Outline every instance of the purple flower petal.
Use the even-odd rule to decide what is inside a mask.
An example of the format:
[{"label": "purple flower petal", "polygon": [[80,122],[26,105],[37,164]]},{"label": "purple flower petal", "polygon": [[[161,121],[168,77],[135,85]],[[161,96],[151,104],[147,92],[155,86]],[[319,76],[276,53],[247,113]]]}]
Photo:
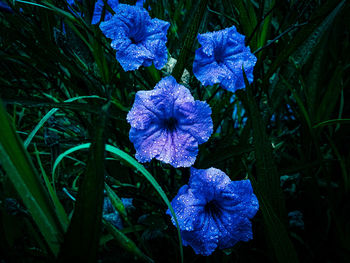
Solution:
[{"label": "purple flower petal", "polygon": [[135,70],[142,66],[150,66],[153,62],[157,69],[161,69],[167,62],[167,50],[166,46],[167,36],[167,31],[170,25],[169,23],[158,19],[152,19],[144,8],[137,6],[132,6],[123,4],[119,4],[116,9],[116,14],[109,20],[101,23],[100,26],[101,31],[105,34],[105,36],[112,39],[111,45],[116,51],[116,57],[119,62],[125,71]]},{"label": "purple flower petal", "polygon": [[[203,170],[191,168],[191,176],[188,185],[183,186],[171,203],[179,223],[183,244],[191,246],[197,254],[210,255],[217,247],[222,249],[231,247],[240,241],[248,241],[253,238],[252,233],[252,228],[250,220],[256,213],[259,205],[256,197],[254,194],[249,180],[237,181],[231,181],[229,177],[223,172],[217,169],[213,168]],[[174,217],[172,221],[175,226]],[[169,211],[166,212],[170,215]]]},{"label": "purple flower petal", "polygon": [[191,167],[191,177],[189,182],[189,186],[194,189],[196,189],[201,192],[206,192],[207,199],[212,199],[216,195],[220,195],[222,190],[226,188],[230,184],[231,180],[225,173],[220,170],[215,168],[203,169],[198,169]]},{"label": "purple flower petal", "polygon": [[[201,199],[196,199],[191,189],[187,185],[183,185],[185,186],[181,187],[177,195],[171,203],[173,207],[177,207],[176,213],[175,213],[178,221],[179,227],[182,230],[190,231],[194,230],[194,224],[197,219],[198,215],[203,212],[203,207],[205,204],[205,200],[200,198]],[[170,210],[166,211],[171,216]],[[172,217],[173,224],[175,225],[175,221]]]},{"label": "purple flower petal", "polygon": [[243,67],[247,76],[249,83],[253,82],[253,69],[257,59],[250,51],[250,48],[245,46],[243,35],[239,34],[234,26],[222,30],[198,35],[198,40],[202,47],[196,50],[194,63],[193,64],[193,73],[203,85],[212,85],[218,82],[224,88],[230,91],[234,92],[235,90],[244,88],[244,82],[242,68]]},{"label": "purple flower petal", "polygon": [[[112,15],[107,9],[104,4],[103,0],[97,0],[97,2],[95,4],[94,11],[91,24],[95,24],[99,23],[102,17],[101,17],[103,13],[103,9],[105,9],[105,14],[103,20],[104,21],[109,21],[107,20],[111,19]],[[111,9],[115,11],[116,10],[119,3],[119,1],[117,0],[107,0],[107,3]]]},{"label": "purple flower petal", "polygon": [[175,167],[189,167],[195,162],[198,151],[198,145],[207,141],[212,133],[213,127],[211,116],[211,110],[209,106],[206,102],[195,101],[188,89],[181,85],[179,85],[173,77],[170,76],[162,79],[152,91],[140,91],[136,93],[134,105],[126,117],[131,126],[129,137],[136,150],[136,158],[141,162],[147,162],[154,158],[166,163],[168,163]]},{"label": "purple flower petal", "polygon": [[179,129],[180,129],[189,133],[201,144],[207,141],[213,132],[213,125],[211,117],[211,109],[209,105],[205,102],[200,101],[191,102],[183,103],[179,109],[178,114],[182,117],[179,120]]},{"label": "purple flower petal", "polygon": [[211,255],[213,251],[217,248],[219,240],[220,235],[219,230],[216,223],[212,217],[207,214],[203,213],[204,214],[196,219],[201,220],[202,226],[199,230],[195,231],[181,231],[182,241],[183,239],[183,245],[186,246],[190,245],[193,249],[196,254],[201,254],[205,256]]}]

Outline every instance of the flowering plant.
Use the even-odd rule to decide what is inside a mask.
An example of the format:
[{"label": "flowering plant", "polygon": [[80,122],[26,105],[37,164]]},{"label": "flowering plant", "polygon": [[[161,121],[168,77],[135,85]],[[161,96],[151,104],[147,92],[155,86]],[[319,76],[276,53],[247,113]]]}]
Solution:
[{"label": "flowering plant", "polygon": [[[188,184],[181,187],[177,195],[173,200],[172,203],[179,225],[184,245],[190,245],[197,254],[210,255],[216,248],[223,249],[232,247],[239,241],[248,241],[253,237],[250,219],[255,215],[259,207],[257,197],[253,194],[253,190],[249,180],[233,181],[223,172],[214,168],[203,170],[191,168],[191,176]],[[172,221],[175,225],[175,220],[172,215]],[[166,212],[171,215],[169,210]]]},{"label": "flowering plant", "polygon": [[[261,262],[337,262],[347,256],[347,206],[350,188],[348,148],[341,135],[346,133],[349,111],[346,100],[350,96],[345,88],[349,82],[349,33],[347,14],[350,5],[345,1],[278,1],[102,0],[19,1],[0,0],[0,68],[0,139],[0,262],[134,262]],[[332,248],[332,254],[314,248]],[[333,233],[334,228],[345,230]],[[328,195],[336,188],[337,194]]]},{"label": "flowering plant", "polygon": [[198,145],[207,141],[212,133],[213,127],[211,116],[211,110],[207,102],[195,101],[188,89],[181,85],[179,85],[173,77],[169,76],[161,80],[152,91],[137,91],[134,104],[128,115],[127,119],[131,126],[129,138],[133,142],[136,149],[136,158],[141,162],[146,162],[154,158],[169,164],[175,167],[188,167],[194,164],[198,151]]},{"label": "flowering plant", "polygon": [[165,65],[167,60],[166,35],[169,27],[169,23],[156,18],[152,19],[151,18],[146,10],[138,6],[131,6],[123,4],[119,4],[116,9],[116,14],[107,21],[101,23],[100,27],[105,36],[112,39],[111,45],[116,51],[116,57],[119,62],[125,71],[137,70],[142,65],[146,67],[151,66],[153,62],[157,69],[161,69]]},{"label": "flowering plant", "polygon": [[238,89],[243,89],[245,86],[242,70],[244,68],[249,83],[253,82],[253,69],[257,59],[250,51],[250,48],[246,46],[244,41],[245,37],[237,32],[236,27],[234,26],[219,31],[202,34],[198,34],[198,41],[202,46],[198,49],[196,51],[193,67],[193,73],[203,85],[212,85],[218,83],[224,88],[232,92],[236,91]]}]

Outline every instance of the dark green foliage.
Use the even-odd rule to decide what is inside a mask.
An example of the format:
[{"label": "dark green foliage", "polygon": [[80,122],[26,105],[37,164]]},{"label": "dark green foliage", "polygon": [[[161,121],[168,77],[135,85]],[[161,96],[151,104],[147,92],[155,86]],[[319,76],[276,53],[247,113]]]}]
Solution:
[{"label": "dark green foliage", "polygon": [[256,162],[257,182],[251,177],[255,187],[253,188],[257,190],[257,195],[260,202],[267,236],[273,248],[274,254],[278,262],[299,262],[292,243],[289,238],[286,229],[286,212],[285,203],[280,186],[280,181],[277,168],[274,162],[274,158],[272,152],[272,146],[264,128],[266,127],[258,109],[256,102],[253,96],[251,88],[244,73],[244,75],[246,86],[246,96],[243,100],[249,113],[251,119],[253,132],[253,140]]},{"label": "dark green foliage", "polygon": [[[182,248],[177,231],[166,214],[168,199],[172,199],[182,185],[188,182],[189,168],[176,169],[156,161],[140,165],[132,157],[136,151],[128,139],[129,125],[125,118],[132,105],[137,91],[152,89],[161,78],[172,72],[168,67],[158,71],[154,66],[125,73],[115,58],[115,52],[97,26],[90,25],[95,0],[75,4],[71,12],[64,0],[24,1],[7,1],[14,13],[0,12],[0,97],[4,106],[0,110],[0,262],[53,262],[56,256],[62,262],[208,262],[350,262],[350,125],[350,1],[297,1],[251,0],[237,1],[145,0],[150,15],[170,22],[167,45],[170,56],[177,60],[172,74],[190,90],[195,99],[206,100],[212,108],[214,132],[209,141],[199,147],[199,152],[194,168],[216,167],[226,172],[232,180],[250,178],[260,203],[260,211],[253,220],[254,239],[247,243],[241,242],[230,249],[206,257],[195,255],[191,247]],[[202,87],[192,72],[194,53],[198,47],[197,34],[222,29],[234,25],[246,38],[246,43],[258,58],[254,71],[254,82],[244,90],[230,93],[217,86]],[[118,229],[102,217],[102,196],[108,196],[121,215],[122,229]],[[133,198],[133,208],[125,209],[120,198]],[[302,222],[292,216],[296,210],[302,214]],[[134,4],[135,0],[121,2]]]},{"label": "dark green foliage", "polygon": [[58,262],[66,262],[71,260],[81,262],[97,262],[98,247],[101,228],[102,209],[103,201],[104,171],[104,163],[105,141],[104,131],[106,127],[109,104],[105,104],[102,108],[101,112],[94,122],[96,128],[92,130],[94,139],[89,149],[89,157],[85,174],[80,185],[74,212],[58,257]]},{"label": "dark green foliage", "polygon": [[197,36],[199,27],[203,18],[204,13],[207,6],[208,0],[201,0],[198,4],[197,8],[190,26],[188,29],[187,34],[180,52],[178,60],[176,64],[172,73],[175,79],[179,82],[183,73],[184,70],[187,63],[188,57],[191,53],[193,44]]}]

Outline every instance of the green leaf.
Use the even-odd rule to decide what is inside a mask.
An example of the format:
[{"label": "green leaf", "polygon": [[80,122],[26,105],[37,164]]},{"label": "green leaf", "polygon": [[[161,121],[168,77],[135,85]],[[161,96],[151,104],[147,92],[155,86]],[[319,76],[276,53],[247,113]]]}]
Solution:
[{"label": "green leaf", "polygon": [[330,125],[341,124],[350,124],[350,119],[332,119],[330,120],[324,121],[316,124],[316,125],[313,126],[313,128],[317,128]]},{"label": "green leaf", "polygon": [[342,79],[342,75],[344,71],[344,70],[342,65],[338,65],[335,69],[333,74],[330,80],[325,93],[320,102],[317,108],[316,115],[316,121],[318,122],[322,121],[331,117],[331,113],[333,112],[336,105],[341,94],[342,88],[343,88]]},{"label": "green leaf", "polygon": [[105,183],[105,189],[109,198],[110,198],[112,204],[115,208],[123,217],[124,219],[127,215],[126,210],[122,202],[122,201],[112,189]]},{"label": "green leaf", "polygon": [[[24,143],[25,150],[27,148],[34,137],[38,131],[50,117],[54,115],[59,109],[58,108],[54,108],[50,110],[39,122],[28,136]],[[71,98],[65,101],[66,102],[71,102],[82,99],[93,98],[100,99],[104,100],[104,99],[98,96],[94,95],[90,96],[82,96]]]},{"label": "green leaf", "polygon": [[[121,150],[111,145],[106,144],[106,151],[110,152],[120,159],[126,162],[133,167],[143,175],[151,184],[161,197],[166,205],[167,205],[172,215],[175,219],[178,234],[181,262],[183,262],[183,254],[182,241],[177,219],[171,204],[166,195],[161,187],[151,174],[139,163],[133,158],[129,155]],[[90,146],[90,142],[85,144],[79,145],[71,148],[67,150],[58,156],[53,166],[52,177],[53,177],[52,181],[54,182],[55,171],[58,166],[63,159],[68,155],[72,153],[84,149],[88,149]]]},{"label": "green leaf", "polygon": [[16,1],[17,2],[26,4],[35,6],[47,9],[51,9],[48,7],[43,5],[28,1],[19,0],[15,0],[13,1],[15,5]]},{"label": "green leaf", "polygon": [[55,207],[57,215],[63,227],[63,230],[66,231],[69,223],[68,217],[60,201],[59,200],[57,195],[53,188],[45,171],[40,158],[40,154],[37,149],[36,145],[34,144],[35,151],[34,154],[36,155],[37,161],[39,165],[42,176],[51,199]]},{"label": "green leaf", "polygon": [[145,262],[149,262],[150,263],[154,262],[151,258],[147,257],[136,245],[135,243],[124,234],[115,227],[109,222],[103,218],[103,222],[107,229],[113,236],[119,245],[121,247],[128,252],[139,258]]},{"label": "green leaf", "polygon": [[[105,50],[102,44],[98,41],[96,37],[91,37],[89,42],[92,42],[93,47],[91,51],[99,70],[104,83],[108,84],[110,81],[111,70],[107,63],[106,56],[104,52]],[[98,32],[94,33],[99,37],[101,37],[101,33],[96,30]]]},{"label": "green leaf", "polygon": [[89,157],[85,174],[80,185],[73,215],[58,257],[58,262],[97,262],[98,256],[98,248],[100,236],[103,198],[104,174],[104,163],[105,141],[104,131],[107,119],[107,112],[110,104],[109,103],[103,106],[101,114],[95,121],[95,134],[93,142],[89,148]]},{"label": "green leaf", "polygon": [[199,27],[202,21],[202,18],[206,9],[208,2],[208,0],[201,0],[198,6],[192,22],[188,29],[185,40],[178,59],[172,73],[173,77],[179,82],[180,82],[182,74],[183,74],[186,64],[190,55],[192,51],[192,47],[198,32]]},{"label": "green leaf", "polygon": [[[337,12],[339,11],[339,6],[343,5],[345,1],[343,1],[337,5],[337,1],[329,0],[324,4],[315,12],[311,18],[310,22],[306,25],[294,36],[292,41],[287,46],[287,43],[281,42],[286,48],[282,48],[281,52],[273,63],[270,67],[264,78],[264,83],[267,83],[272,74],[276,72],[277,68],[281,66],[285,61],[287,59],[308,39],[308,41],[305,46],[300,48],[300,50],[305,50],[302,52],[308,52],[308,57],[310,53],[307,50],[314,46],[315,40],[321,37],[323,33],[328,27],[332,21],[332,19],[328,19],[327,17],[333,10]],[[305,62],[305,58],[300,57],[300,62]],[[316,29],[323,23],[321,22],[326,22],[320,27],[320,31]],[[331,14],[330,17],[334,17],[334,14]],[[314,32],[317,35],[313,36]]]},{"label": "green leaf", "polygon": [[[285,206],[280,185],[280,180],[278,172],[273,160],[274,160],[271,143],[266,133],[265,126],[250,86],[243,69],[246,88],[246,100],[241,100],[248,105],[246,105],[252,124],[257,176],[257,182],[254,188],[257,192],[260,203],[266,230],[277,260],[279,262],[283,263],[287,262],[294,263],[299,262],[292,243],[288,236],[286,228],[284,224],[286,213]],[[250,178],[254,181],[252,177]]]},{"label": "green leaf", "polygon": [[343,6],[345,2],[345,0],[344,0],[338,4],[334,9],[320,24],[304,42],[294,53],[292,57],[292,59],[296,66],[299,67],[303,66],[309,58],[313,52],[318,43],[320,42],[321,38],[327,30],[332,24],[334,20],[334,19],[339,12]]},{"label": "green leaf", "polygon": [[257,24],[257,20],[253,5],[252,5],[251,1],[247,1],[235,0],[233,1],[232,1],[238,12],[239,21],[242,26],[244,35],[248,37],[252,36],[250,45],[252,50],[254,50],[257,48],[256,43],[256,38],[252,35],[254,31],[254,29]]},{"label": "green leaf", "polygon": [[64,222],[60,222],[58,217],[47,193],[32,162],[28,153],[24,148],[22,143],[15,130],[8,118],[6,112],[1,103],[0,104],[0,135],[0,156],[1,164],[10,180],[33,218],[33,219],[52,252],[56,256],[59,249],[59,245],[63,236]]},{"label": "green leaf", "polygon": [[[325,4],[315,13],[320,15],[311,20],[312,21],[296,34],[291,43],[284,49],[271,66],[264,79],[264,82],[267,83],[269,77],[274,73],[277,68],[283,64],[285,59],[289,58],[295,65],[287,64],[284,73],[285,78],[289,83],[296,74],[297,69],[303,66],[314,52],[317,45],[325,33],[330,27],[336,15],[341,9],[344,3],[344,0],[336,6],[329,2]],[[287,90],[287,85],[279,81],[273,91],[271,101],[273,101],[273,112],[277,109],[281,102]]]},{"label": "green leaf", "polygon": [[293,245],[288,236],[288,233],[285,226],[281,221],[277,215],[272,207],[270,202],[265,198],[265,194],[261,192],[258,184],[252,176],[248,176],[251,181],[255,192],[258,198],[263,216],[264,223],[267,231],[267,235],[273,247],[277,261],[283,263],[295,263],[299,262],[295,251]]},{"label": "green leaf", "polygon": [[[264,1],[264,9],[265,13],[264,18],[262,22],[262,28],[259,34],[259,37],[257,43],[257,48],[263,47],[266,43],[268,34],[272,19],[273,16],[271,11],[268,15],[267,12],[272,9],[275,4],[275,2],[274,0]],[[261,53],[256,55],[259,57],[261,57]]]},{"label": "green leaf", "polygon": [[308,111],[307,111],[306,107],[305,107],[303,102],[299,95],[293,87],[282,77],[281,78],[285,85],[286,85],[293,95],[293,96],[296,101],[296,102],[298,105],[304,119],[309,129],[311,129],[312,126]]}]

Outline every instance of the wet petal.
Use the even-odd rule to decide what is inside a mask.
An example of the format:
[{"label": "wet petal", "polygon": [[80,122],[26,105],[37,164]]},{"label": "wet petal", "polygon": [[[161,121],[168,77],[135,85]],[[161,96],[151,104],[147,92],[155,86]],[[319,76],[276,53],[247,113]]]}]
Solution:
[{"label": "wet petal", "polygon": [[[171,204],[173,208],[178,221],[179,227],[182,230],[191,231],[195,230],[194,227],[194,223],[198,218],[199,216],[203,216],[202,212],[204,208],[203,208],[205,204],[205,200],[200,196],[196,197],[193,193],[191,189],[189,189],[187,185],[183,185],[185,186],[181,187],[176,197],[172,200]],[[172,220],[173,224],[175,225],[175,221],[173,217]],[[167,214],[172,215],[168,209]]]},{"label": "wet petal", "polygon": [[219,242],[219,248],[222,249],[229,248],[235,245],[238,241],[243,241],[247,242],[253,238],[252,227],[250,220],[245,217],[232,216],[228,222],[225,217],[224,215],[222,218],[221,216],[222,222],[221,220],[222,224],[221,226],[225,226],[224,231],[222,228],[221,231],[221,236]]},{"label": "wet petal", "polygon": [[173,132],[167,132],[167,137],[163,149],[160,153],[156,158],[159,160],[170,164],[176,168],[181,167],[189,167],[195,163],[196,157],[198,153],[198,143],[192,135],[185,133],[180,130],[177,130]]},{"label": "wet petal", "polygon": [[199,230],[191,231],[182,231],[181,234],[183,241],[184,246],[190,245],[193,249],[196,254],[201,254],[207,256],[211,255],[218,245],[219,240],[220,236],[219,230],[214,219],[207,214],[203,213],[203,215],[199,215],[196,219],[202,221],[202,226]]},{"label": "wet petal", "polygon": [[251,53],[250,48],[245,46],[243,35],[239,34],[234,26],[222,30],[198,35],[198,40],[202,47],[196,50],[193,66],[193,72],[197,79],[204,85],[212,85],[216,83],[220,83],[220,86],[232,92],[245,87],[242,71],[242,66],[244,67],[249,83],[253,82],[253,69],[257,60],[255,56]]},{"label": "wet petal", "polygon": [[[221,83],[224,79],[228,78],[233,74],[224,67],[220,65],[213,59],[207,58],[206,60],[204,59],[200,62],[197,63],[193,65],[193,72],[197,79],[204,85],[212,85],[217,83]],[[203,62],[208,61],[207,65]],[[200,53],[202,52],[197,52]]]},{"label": "wet petal", "polygon": [[125,71],[135,70],[142,66],[150,66],[154,62],[156,69],[160,69],[167,63],[167,51],[166,44],[167,38],[166,36],[170,23],[157,19],[151,19],[147,11],[143,8],[139,6],[132,6],[123,4],[119,4],[115,10],[116,14],[109,20],[101,23],[100,26],[101,31],[105,34],[105,36],[112,39],[111,45],[116,51],[116,58],[119,62]]},{"label": "wet petal", "polygon": [[[96,24],[100,22],[103,11],[104,5],[105,7],[103,0],[97,0],[97,2],[95,4],[94,11],[91,24]],[[107,3],[110,7],[111,8],[115,11],[119,3],[119,1],[117,0],[108,0]],[[105,8],[105,15],[103,21],[108,21],[112,16],[112,14],[108,11],[106,7]]]},{"label": "wet petal", "polygon": [[202,193],[207,196],[207,200],[210,201],[218,194],[220,194],[222,190],[226,188],[226,187],[231,181],[229,177],[225,173],[220,170],[215,168],[203,169],[198,169],[191,167],[191,175],[189,185],[191,188],[196,189]]},{"label": "wet petal", "polygon": [[253,193],[253,189],[249,180],[243,180],[237,181],[232,182],[224,189],[220,195],[220,202],[223,209],[232,213],[250,218],[254,217],[259,208],[258,201],[256,197]]},{"label": "wet petal", "polygon": [[193,102],[187,102],[182,104],[179,108],[176,114],[179,116],[179,128],[184,131],[190,133],[197,140],[199,144],[203,143],[207,141],[211,135],[213,131],[213,123],[211,117],[211,109],[206,102],[198,101]]},{"label": "wet petal", "polygon": [[154,54],[153,54],[146,48],[142,45],[131,44],[124,50],[120,50],[116,52],[116,57],[118,61],[121,65],[123,67],[124,71],[129,71],[138,69],[140,66],[146,62],[151,61],[154,59]]},{"label": "wet petal", "polygon": [[256,213],[258,209],[258,202],[254,194],[249,180],[233,181],[223,172],[214,168],[200,170],[200,169],[191,168],[191,175],[189,184],[182,187],[177,195],[172,202],[175,213],[180,219],[182,224],[181,233],[184,245],[190,245],[197,254],[209,255],[218,247],[222,249],[231,247],[240,241],[248,241],[253,238],[252,227],[250,220]]},{"label": "wet petal", "polygon": [[130,142],[133,142],[136,152],[135,156],[138,161],[142,163],[151,161],[155,157],[161,153],[164,147],[167,136],[167,133],[161,129],[155,124],[149,126],[148,129],[142,130],[131,128],[129,135]]},{"label": "wet petal", "polygon": [[198,144],[202,143],[208,140],[213,130],[211,116],[211,110],[209,106],[206,102],[195,101],[188,89],[183,86],[178,84],[172,76],[163,78],[152,91],[140,91],[136,93],[134,105],[126,117],[131,126],[129,137],[134,144],[136,151],[136,158],[141,162],[146,162],[154,158],[166,163],[168,163],[175,167],[188,167],[194,164],[198,151]]}]

